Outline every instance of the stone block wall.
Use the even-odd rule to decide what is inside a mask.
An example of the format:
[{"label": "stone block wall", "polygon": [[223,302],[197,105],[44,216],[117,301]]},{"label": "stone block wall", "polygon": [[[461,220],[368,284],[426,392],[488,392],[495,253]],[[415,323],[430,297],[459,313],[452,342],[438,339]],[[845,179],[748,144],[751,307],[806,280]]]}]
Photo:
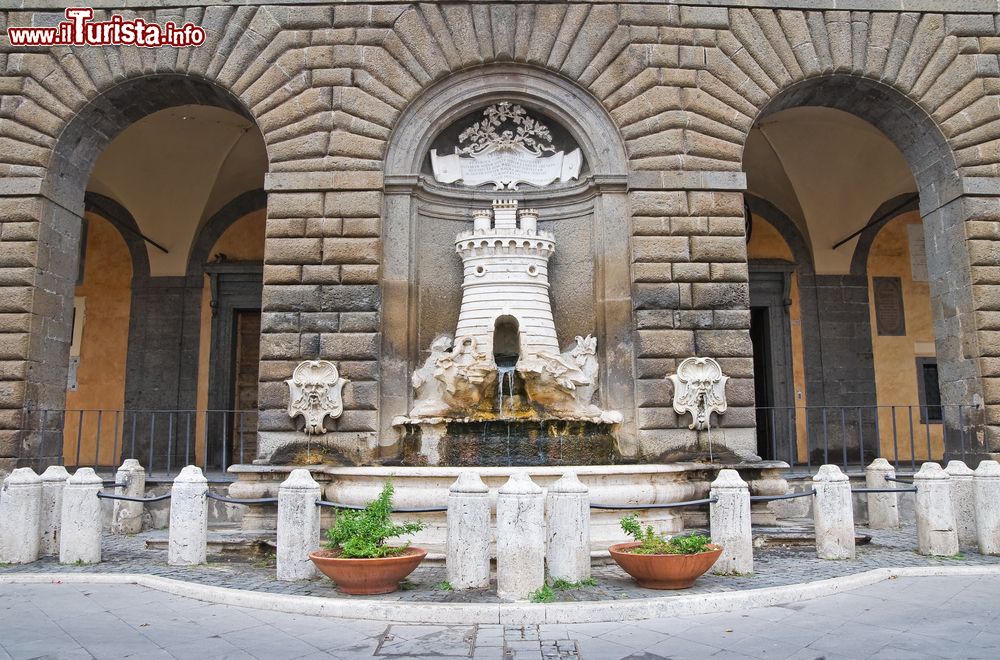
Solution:
[{"label": "stone block wall", "polygon": [[633,221],[632,248],[636,329],[637,397],[640,456],[648,460],[662,460],[709,453],[708,434],[689,432],[690,416],[678,417],[672,408],[673,392],[668,376],[676,372],[678,362],[693,355],[715,357],[730,378],[727,387],[729,408],[717,430],[713,452],[747,457],[755,454],[752,348],[749,333],[749,294],[742,194],[729,191],[662,191],[644,190],[631,193]]},{"label": "stone block wall", "polygon": [[[178,9],[114,9],[113,13],[162,23],[183,18],[206,27],[207,43],[189,50],[91,47],[15,48],[0,36],[0,220],[0,461],[6,466],[38,455],[38,445],[20,417],[23,407],[59,406],[65,385],[69,309],[83,196],[90,168],[103,147],[130,123],[157,109],[192,102],[223,106],[252,117],[263,132],[270,160],[261,373],[261,448],[274,448],[290,431],[283,382],[299,359],[334,359],[351,382],[332,444],[350,460],[367,460],[377,443],[380,332],[403,311],[383,309],[384,287],[406,285],[395,276],[384,283],[384,244],[404,238],[384,232],[382,163],[401,114],[434,83],[471,67],[516,66],[551,72],[600,104],[616,124],[628,160],[632,234],[630,244],[639,443],[669,448],[691,446],[691,435],[670,410],[666,375],[680,357],[695,353],[717,356],[730,377],[730,408],[720,431],[732,447],[753,447],[752,380],[745,255],[742,239],[742,148],[747,133],[760,115],[800,104],[819,104],[851,111],[884,131],[903,151],[919,182],[922,214],[935,239],[928,246],[944,397],[959,402],[985,401],[982,426],[968,429],[986,451],[1000,448],[995,333],[992,271],[1000,180],[1000,139],[995,134],[1000,69],[996,4],[988,0],[968,0],[935,12],[903,11],[902,2],[837,10],[832,0],[802,3],[773,0],[756,9],[705,4],[509,3],[278,5],[251,2],[238,7],[188,0]],[[55,23],[63,6],[53,1],[49,9],[0,11],[0,27]],[[620,304],[627,293],[615,291],[608,304]],[[97,9],[96,21],[113,12]]]}]

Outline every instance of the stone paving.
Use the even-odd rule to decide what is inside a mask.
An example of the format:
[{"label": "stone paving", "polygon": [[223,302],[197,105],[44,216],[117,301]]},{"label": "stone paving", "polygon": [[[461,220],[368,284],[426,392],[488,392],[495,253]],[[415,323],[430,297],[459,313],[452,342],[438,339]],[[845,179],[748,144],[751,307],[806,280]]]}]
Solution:
[{"label": "stone paving", "polygon": [[801,660],[963,658],[1000,658],[1000,576],[900,578],[805,602],[733,612],[616,623],[517,626],[485,625],[421,625],[311,617],[207,603],[134,585],[42,584],[7,584],[0,589],[0,660],[38,658],[240,659],[253,658],[272,660],[330,658],[344,660],[371,658],[423,660],[449,658],[484,660],[655,660],[695,658],[744,658]]},{"label": "stone paving", "polygon": [[[148,533],[129,537],[104,535],[103,563],[93,566],[60,565],[51,557],[32,564],[0,567],[0,573],[73,572],[124,573],[142,573],[210,585],[273,593],[341,598],[433,602],[499,602],[494,588],[456,592],[445,589],[446,573],[443,564],[425,564],[416,570],[403,585],[403,589],[392,594],[368,597],[343,596],[327,578],[294,582],[280,582],[275,579],[273,555],[210,557],[209,565],[198,567],[171,567],[166,564],[166,550],[146,549],[145,540],[158,534]],[[918,555],[915,551],[916,528],[908,526],[898,530],[870,530],[860,526],[857,533],[872,536],[871,542],[857,546],[857,559],[852,561],[833,561],[817,559],[813,545],[763,547],[755,549],[755,573],[747,576],[720,576],[707,574],[683,594],[708,593],[779,586],[853,574],[884,567],[1000,564],[1000,559],[966,550],[956,558],[934,558]],[[616,564],[594,565],[595,586],[555,591],[556,601],[601,601],[670,596],[674,593],[640,588]],[[755,535],[767,531],[755,528]]]}]

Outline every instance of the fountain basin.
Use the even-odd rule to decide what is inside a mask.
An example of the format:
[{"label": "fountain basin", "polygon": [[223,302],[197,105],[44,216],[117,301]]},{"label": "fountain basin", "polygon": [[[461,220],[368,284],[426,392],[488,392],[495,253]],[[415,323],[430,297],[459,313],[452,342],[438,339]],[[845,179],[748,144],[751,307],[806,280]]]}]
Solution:
[{"label": "fountain basin", "polygon": [[[643,504],[661,504],[705,498],[719,470],[726,468],[738,469],[755,494],[775,494],[787,492],[787,484],[780,474],[788,465],[777,460],[730,464],[683,463],[647,465],[532,466],[526,467],[424,467],[390,466],[361,467],[311,466],[307,467],[322,488],[325,500],[363,506],[378,496],[385,481],[391,478],[395,488],[393,503],[396,508],[446,507],[449,489],[462,470],[471,469],[477,471],[490,490],[491,505],[495,514],[497,491],[514,472],[525,472],[545,489],[571,468],[589,489],[591,503],[617,506]],[[618,523],[622,516],[633,513],[660,532],[676,533],[690,526],[704,527],[707,519],[707,507],[685,509],[591,510],[591,550],[593,555],[606,557],[609,545],[627,540]],[[278,486],[296,466],[234,465],[229,469],[238,479],[230,488],[232,498],[276,497]],[[398,520],[422,520],[426,528],[407,539],[430,552],[429,559],[439,559],[444,553],[446,538],[446,513],[436,512],[421,514],[400,514]],[[250,506],[243,520],[244,531],[274,530],[276,506]],[[754,506],[754,521],[773,524],[773,517],[765,506]],[[323,528],[329,527],[329,519],[324,517]]]},{"label": "fountain basin", "polygon": [[401,430],[400,455],[394,463],[403,466],[452,466],[471,465],[494,467],[613,465],[625,462],[618,450],[613,424],[592,421],[551,419],[541,420],[441,420],[427,422],[407,423],[397,426]]}]

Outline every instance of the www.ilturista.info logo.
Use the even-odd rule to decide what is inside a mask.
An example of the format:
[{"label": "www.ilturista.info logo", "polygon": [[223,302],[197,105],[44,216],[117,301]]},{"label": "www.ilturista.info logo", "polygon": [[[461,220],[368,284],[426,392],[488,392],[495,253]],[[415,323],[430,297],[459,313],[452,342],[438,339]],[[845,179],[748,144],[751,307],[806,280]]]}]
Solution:
[{"label": "www.ilturista.info logo", "polygon": [[147,22],[140,18],[128,20],[118,15],[112,15],[108,21],[92,21],[94,10],[88,7],[65,8],[66,20],[53,27],[9,27],[8,37],[12,46],[81,46],[85,45],[100,46],[135,46],[151,48],[160,47],[180,47],[199,46],[205,42],[205,29],[189,22],[179,26],[170,21],[163,25]]}]

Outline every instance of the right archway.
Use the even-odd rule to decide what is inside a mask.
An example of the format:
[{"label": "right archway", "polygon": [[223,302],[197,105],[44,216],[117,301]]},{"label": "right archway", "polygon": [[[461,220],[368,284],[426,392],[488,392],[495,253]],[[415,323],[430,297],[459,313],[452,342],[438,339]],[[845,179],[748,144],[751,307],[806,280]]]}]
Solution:
[{"label": "right archway", "polygon": [[[852,75],[838,74],[811,78],[792,85],[773,97],[760,111],[753,126],[760,127],[782,112],[802,108],[823,108],[843,111],[877,129],[898,152],[912,176],[922,224],[937,371],[943,415],[944,455],[927,456],[932,459],[960,456],[974,461],[1000,449],[1000,427],[990,404],[1000,403],[1000,389],[992,387],[993,364],[1000,352],[991,350],[990,320],[999,306],[993,304],[992,259],[994,237],[979,220],[992,219],[988,204],[996,202],[972,180],[964,179],[956,164],[956,156],[938,125],[923,109],[899,91],[880,82]],[[819,311],[815,320],[803,316],[802,326],[807,344],[813,339],[830,349],[822,369],[821,386],[808,393],[808,405],[826,408],[821,419],[809,420],[808,445],[799,444],[798,458],[824,461],[826,451],[849,452],[854,460],[871,457],[865,450],[849,443],[836,407],[856,406],[874,391],[874,374],[870,367],[874,326],[868,327],[868,306],[877,304],[869,298],[867,275],[846,267],[843,273],[823,278],[823,256],[817,253],[819,237],[810,236],[807,215],[794,200],[766,199],[800,222],[807,243],[811,243],[816,270],[797,284],[813,285]],[[839,295],[846,305],[864,303],[864,317],[823,318],[830,300]],[[856,368],[859,374],[831,387],[830,370]],[[754,164],[744,151],[744,163],[751,193],[760,194],[754,187]],[[839,195],[852,195],[850,187],[835,180],[822,181]],[[856,240],[849,229],[843,232],[849,250],[855,250]],[[861,218],[857,226],[880,221],[879,213]],[[839,444],[818,446],[815,438],[838,438]],[[875,419],[859,433],[880,433]],[[902,188],[898,187],[882,200],[907,191]],[[813,158],[822,159],[827,155],[819,151]],[[842,288],[830,298],[834,286]]]}]

